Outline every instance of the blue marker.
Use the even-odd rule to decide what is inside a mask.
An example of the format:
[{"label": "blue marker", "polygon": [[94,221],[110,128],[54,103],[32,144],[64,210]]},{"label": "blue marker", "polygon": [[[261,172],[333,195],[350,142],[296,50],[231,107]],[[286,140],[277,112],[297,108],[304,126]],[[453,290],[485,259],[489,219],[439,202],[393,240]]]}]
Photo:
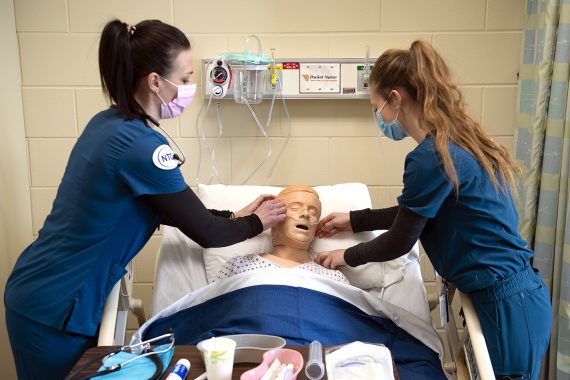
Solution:
[{"label": "blue marker", "polygon": [[166,380],[184,380],[189,370],[190,366],[190,362],[186,359],[180,359],[175,365],[173,369],[167,377]]}]

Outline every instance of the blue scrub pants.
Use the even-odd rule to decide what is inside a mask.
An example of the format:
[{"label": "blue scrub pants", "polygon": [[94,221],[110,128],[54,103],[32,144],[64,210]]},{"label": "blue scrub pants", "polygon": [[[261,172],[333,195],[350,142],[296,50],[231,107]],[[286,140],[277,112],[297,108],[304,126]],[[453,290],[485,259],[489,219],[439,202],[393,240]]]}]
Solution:
[{"label": "blue scrub pants", "polygon": [[6,323],[13,355],[19,380],[33,379],[52,380],[62,380],[68,373],[86,350],[91,347],[95,346],[97,342],[96,337],[91,337],[70,333],[48,326],[40,324],[13,311],[6,307]]},{"label": "blue scrub pants", "polygon": [[550,336],[552,320],[552,310],[548,288],[540,276],[537,269],[529,268],[498,282],[487,288],[470,293],[471,298],[478,314],[496,377],[528,379],[537,379],[540,372],[542,358],[548,347]]}]

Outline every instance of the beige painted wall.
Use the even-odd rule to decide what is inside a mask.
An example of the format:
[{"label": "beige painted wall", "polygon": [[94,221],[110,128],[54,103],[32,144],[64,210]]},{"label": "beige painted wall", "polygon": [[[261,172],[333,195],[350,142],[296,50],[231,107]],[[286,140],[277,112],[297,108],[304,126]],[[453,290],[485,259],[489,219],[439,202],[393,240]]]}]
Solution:
[{"label": "beige painted wall", "polygon": [[[2,125],[0,129],[0,285],[0,293],[4,293],[6,280],[20,251],[33,239],[29,185],[29,171],[25,137],[21,88],[20,63],[13,2],[9,0],[1,0],[0,5],[0,45],[2,56],[0,60],[0,72],[3,73],[2,86],[0,86],[0,113],[2,117]],[[15,379],[15,370],[9,345],[5,323],[4,303],[0,302],[0,367],[2,371],[1,377],[7,379]]]},{"label": "beige painted wall", "polygon": [[[366,45],[371,45],[371,56],[377,56],[390,47],[407,48],[413,40],[420,38],[431,42],[445,57],[463,91],[471,113],[495,139],[512,149],[524,0],[364,0],[357,3],[340,0],[252,0],[248,1],[218,0],[214,19],[212,3],[208,1],[167,0],[14,0],[21,65],[26,142],[28,150],[30,187],[20,184],[22,192],[29,192],[32,202],[33,229],[36,234],[49,211],[69,153],[76,139],[91,116],[106,106],[100,90],[96,57],[99,34],[105,22],[114,16],[133,24],[145,18],[157,18],[180,27],[190,38],[194,53],[195,80],[199,81],[199,60],[222,52],[242,50],[244,36],[254,32],[260,37],[265,54],[274,47],[278,57],[363,57]],[[364,100],[297,100],[287,102],[292,119],[292,137],[272,178],[266,177],[276,154],[249,183],[282,185],[303,182],[313,185],[358,181],[368,184],[374,207],[395,205],[395,198],[401,190],[403,158],[414,146],[410,138],[399,144],[380,137],[371,116],[369,102]],[[266,147],[246,108],[229,102],[223,102],[224,135],[217,147],[218,167],[224,183],[241,183],[264,155]],[[182,118],[164,124],[190,158],[182,170],[188,182],[195,185],[198,140],[194,125],[201,103],[196,100]],[[151,310],[154,255],[160,243],[160,235],[155,235],[136,260],[136,295],[145,301],[147,310]],[[276,151],[284,143],[287,131],[287,121],[282,110],[276,110],[269,132]],[[208,114],[208,136],[215,136],[215,111]],[[432,286],[430,264],[424,259],[423,266],[428,288]],[[269,101],[256,108],[266,115]],[[208,168],[202,165],[201,178],[205,180]]]}]

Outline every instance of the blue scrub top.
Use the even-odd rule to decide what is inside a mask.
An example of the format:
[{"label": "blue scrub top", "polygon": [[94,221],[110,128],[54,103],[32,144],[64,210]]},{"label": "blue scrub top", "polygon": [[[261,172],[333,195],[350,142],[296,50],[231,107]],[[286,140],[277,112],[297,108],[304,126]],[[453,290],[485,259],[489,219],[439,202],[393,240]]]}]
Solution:
[{"label": "blue scrub top", "polygon": [[436,149],[434,137],[429,135],[405,158],[404,189],[398,200],[400,206],[428,219],[420,240],[436,271],[463,292],[469,292],[487,287],[496,281],[521,271],[528,265],[528,261],[532,256],[532,251],[526,248],[527,242],[518,234],[518,217],[510,191],[497,189],[486,172],[472,156],[459,146],[449,142],[449,149],[459,180],[459,192],[457,196],[446,176],[441,158]]},{"label": "blue scrub top", "polygon": [[5,304],[12,310],[40,323],[75,333],[94,336],[101,320],[103,305],[113,286],[125,273],[125,267],[146,243],[161,222],[161,216],[156,209],[138,197],[145,194],[168,194],[185,190],[187,186],[178,167],[169,163],[171,156],[158,153],[171,151],[165,138],[139,120],[126,120],[115,106],[93,117],[73,148],[52,208],[37,239],[21,254],[6,285]]}]

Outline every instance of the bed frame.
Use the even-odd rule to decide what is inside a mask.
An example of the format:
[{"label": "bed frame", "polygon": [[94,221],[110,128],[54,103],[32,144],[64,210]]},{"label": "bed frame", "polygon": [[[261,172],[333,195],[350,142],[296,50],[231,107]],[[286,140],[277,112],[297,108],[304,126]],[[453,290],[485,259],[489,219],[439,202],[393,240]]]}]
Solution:
[{"label": "bed frame", "polygon": [[106,301],[104,306],[102,319],[98,339],[98,346],[120,346],[124,345],[127,326],[127,320],[129,312],[135,315],[140,327],[146,320],[142,300],[138,299],[132,297],[133,291],[134,274],[132,261],[127,266],[127,272],[123,278],[116,283]]},{"label": "bed frame", "polygon": [[[490,358],[477,314],[469,295],[462,293],[453,286],[449,286],[446,299],[447,300],[448,316],[448,321],[445,325],[445,330],[448,346],[448,351],[445,358],[444,367],[447,373],[452,375],[459,380],[463,379],[480,380],[494,380],[495,378]],[[460,316],[462,317],[460,321],[455,321],[455,317],[452,311],[452,303],[456,293],[460,296]],[[440,276],[436,276],[436,279],[438,291],[435,296],[439,299],[439,295],[443,294],[444,285]]]}]

